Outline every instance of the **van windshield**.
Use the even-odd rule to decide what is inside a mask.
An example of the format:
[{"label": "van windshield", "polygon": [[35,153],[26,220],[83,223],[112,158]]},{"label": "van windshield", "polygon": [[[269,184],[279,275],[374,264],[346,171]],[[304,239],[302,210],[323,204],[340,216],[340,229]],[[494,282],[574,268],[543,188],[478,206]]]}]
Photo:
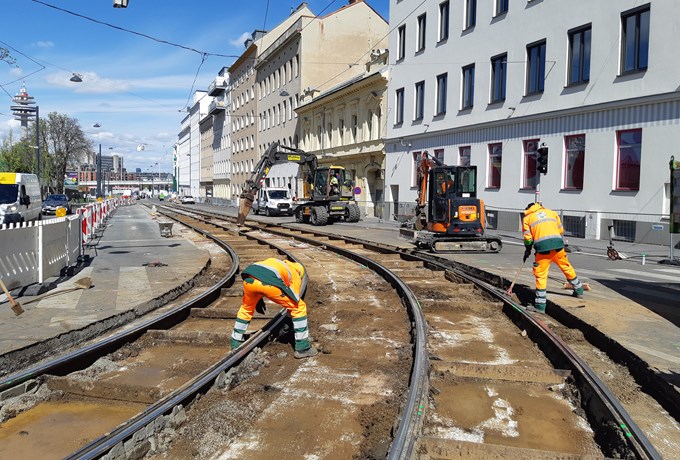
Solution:
[{"label": "van windshield", "polygon": [[18,184],[0,184],[0,204],[10,204],[16,202],[18,198]]},{"label": "van windshield", "polygon": [[271,199],[286,199],[288,196],[288,192],[285,190],[272,190],[268,192],[270,200]]}]

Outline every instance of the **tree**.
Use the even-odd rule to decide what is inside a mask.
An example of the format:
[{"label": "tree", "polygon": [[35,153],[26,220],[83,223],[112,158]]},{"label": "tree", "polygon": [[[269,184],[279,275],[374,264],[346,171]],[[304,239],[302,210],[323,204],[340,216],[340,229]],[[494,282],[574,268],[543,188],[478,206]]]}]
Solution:
[{"label": "tree", "polygon": [[0,47],[0,61],[4,61],[5,62],[11,67],[17,67],[16,64],[16,58],[12,57],[8,49],[3,47]]},{"label": "tree", "polygon": [[34,170],[34,149],[24,141],[16,142],[15,143],[13,133],[10,129],[9,135],[3,139],[0,148],[0,171],[27,173],[32,173]]},{"label": "tree", "polygon": [[[63,193],[64,187],[64,178],[68,170],[77,170],[78,167],[93,149],[93,145],[82,130],[77,119],[55,112],[50,112],[47,117],[40,120],[40,131],[39,135],[41,168],[41,180],[43,184],[49,186],[58,193]],[[35,123],[32,123],[26,133],[26,140],[35,138]]]}]

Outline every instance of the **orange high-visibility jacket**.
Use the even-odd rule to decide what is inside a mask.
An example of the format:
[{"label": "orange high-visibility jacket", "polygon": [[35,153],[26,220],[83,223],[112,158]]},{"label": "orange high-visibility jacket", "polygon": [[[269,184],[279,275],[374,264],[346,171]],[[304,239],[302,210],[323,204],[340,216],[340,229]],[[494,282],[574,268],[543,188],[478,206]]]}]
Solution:
[{"label": "orange high-visibility jacket", "polygon": [[255,263],[247,267],[243,271],[241,275],[244,280],[249,277],[257,279],[264,284],[271,285],[277,287],[294,302],[299,302],[302,279],[304,275],[304,267],[298,263],[274,258],[270,258],[263,261]]},{"label": "orange high-visibility jacket", "polygon": [[563,233],[563,228],[558,214],[551,210],[543,207],[540,203],[535,203],[525,211],[525,216],[523,219],[523,236],[525,246],[534,246],[536,252],[547,252],[554,249],[558,250],[564,248]]}]

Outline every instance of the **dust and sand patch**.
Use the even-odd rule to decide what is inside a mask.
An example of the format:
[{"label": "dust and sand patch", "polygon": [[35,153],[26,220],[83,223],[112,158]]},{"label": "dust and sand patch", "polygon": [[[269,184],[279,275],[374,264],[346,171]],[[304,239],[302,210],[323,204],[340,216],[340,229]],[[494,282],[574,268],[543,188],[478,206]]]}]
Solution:
[{"label": "dust and sand patch", "polygon": [[[457,323],[438,316],[432,316],[431,321],[432,328],[429,335],[432,339],[427,343],[435,355],[437,351],[464,346],[474,342],[481,342],[487,344],[489,348],[493,351],[494,359],[488,360],[461,359],[460,362],[471,364],[506,365],[516,364],[519,360],[511,358],[508,351],[504,348],[499,346],[495,343],[496,338],[492,330],[482,319],[475,316],[466,316],[463,320]],[[455,325],[459,327],[459,331],[441,330],[436,329],[436,324]]]}]

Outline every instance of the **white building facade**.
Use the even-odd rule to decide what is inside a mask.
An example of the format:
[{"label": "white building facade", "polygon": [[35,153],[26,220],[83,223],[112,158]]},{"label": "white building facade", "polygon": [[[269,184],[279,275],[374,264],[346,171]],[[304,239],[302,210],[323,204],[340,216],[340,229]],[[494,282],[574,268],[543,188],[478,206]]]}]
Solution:
[{"label": "white building facade", "polygon": [[[416,200],[416,162],[423,150],[442,159],[448,165],[477,165],[478,196],[486,201],[489,226],[506,230],[519,230],[521,212],[527,204],[537,199],[562,214],[567,234],[590,238],[608,238],[610,225],[621,239],[668,244],[669,182],[669,161],[673,151],[672,140],[680,134],[680,98],[677,61],[673,49],[680,36],[677,20],[678,4],[672,0],[605,0],[601,1],[573,0],[568,2],[488,0],[442,1],[430,0],[418,6],[402,0],[390,0],[390,63],[388,138],[386,142],[386,198],[395,214],[406,213]],[[549,149],[547,174],[536,174],[536,149],[543,144]]]}]

